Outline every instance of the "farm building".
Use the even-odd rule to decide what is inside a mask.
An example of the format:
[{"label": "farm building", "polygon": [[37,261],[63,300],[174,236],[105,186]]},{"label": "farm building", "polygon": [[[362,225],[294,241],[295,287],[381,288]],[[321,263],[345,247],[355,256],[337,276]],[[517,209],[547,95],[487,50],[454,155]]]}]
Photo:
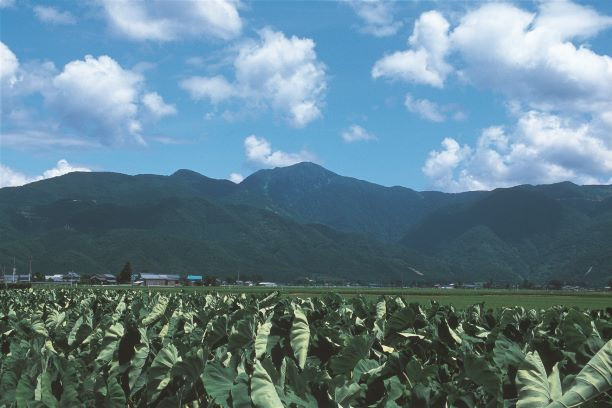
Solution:
[{"label": "farm building", "polygon": [[188,275],[186,279],[188,285],[201,285],[203,281],[203,276],[201,275]]},{"label": "farm building", "polygon": [[175,286],[179,285],[180,278],[179,275],[171,274],[153,274],[143,273],[138,275],[137,279],[134,282],[135,285],[154,286]]},{"label": "farm building", "polygon": [[117,284],[117,281],[115,276],[111,274],[96,274],[92,276],[89,278],[91,284],[98,285],[104,285]]}]

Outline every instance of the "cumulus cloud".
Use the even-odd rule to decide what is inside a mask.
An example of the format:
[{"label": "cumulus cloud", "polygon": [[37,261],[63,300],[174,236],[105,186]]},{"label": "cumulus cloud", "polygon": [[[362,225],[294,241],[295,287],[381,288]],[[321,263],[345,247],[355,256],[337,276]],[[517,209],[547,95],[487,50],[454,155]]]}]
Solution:
[{"label": "cumulus cloud", "polygon": [[188,38],[209,37],[224,40],[232,39],[240,35],[242,28],[242,21],[238,13],[239,4],[237,0],[182,0],[179,7],[175,2],[166,0],[132,1],[101,0],[109,22],[116,32],[129,38],[136,40],[170,41],[188,37]]},{"label": "cumulus cloud", "polygon": [[372,70],[372,78],[383,78],[406,81],[438,87],[442,87],[447,76],[452,70],[451,65],[445,60],[450,48],[448,33],[450,25],[446,19],[437,11],[429,11],[422,14],[415,23],[413,31],[408,41],[409,49],[405,51],[400,51],[386,55],[376,62]]},{"label": "cumulus cloud", "polygon": [[536,184],[551,183],[569,180],[581,184],[603,184],[612,182],[612,147],[590,123],[576,123],[560,116],[534,111],[529,111],[520,117],[515,128],[508,132],[501,127],[491,127],[484,130],[473,147],[460,146],[458,142],[451,138],[444,139],[441,150],[431,152],[423,168],[424,173],[435,187],[448,191],[481,190],[527,183]]},{"label": "cumulus cloud", "polygon": [[13,6],[15,1],[13,0],[0,0],[0,9],[3,8],[7,8]]},{"label": "cumulus cloud", "polygon": [[57,162],[56,166],[43,172],[41,175],[30,177],[18,171],[16,171],[7,166],[0,163],[0,188],[5,187],[11,187],[20,186],[29,183],[63,175],[72,172],[91,172],[89,168],[71,165],[67,160],[63,159]]},{"label": "cumulus cloud", "polygon": [[360,141],[364,141],[373,140],[377,138],[372,134],[367,131],[362,127],[358,125],[352,125],[346,130],[341,134],[342,138],[346,143],[350,143]]},{"label": "cumulus cloud", "polygon": [[[143,123],[176,113],[176,107],[167,104],[157,92],[146,92],[145,77],[139,72],[124,68],[111,57],[104,55],[96,58],[90,55],[85,56],[83,60],[75,60],[66,64],[60,72],[51,62],[28,62],[20,64],[14,54],[5,45],[0,43],[0,54],[2,58],[2,114],[3,124],[2,141],[7,145],[19,147],[21,137],[21,146],[42,147],[110,145],[128,143],[144,144]],[[23,102],[27,96],[41,94],[48,116],[40,116],[38,111],[30,106],[24,109]]]},{"label": "cumulus cloud", "polygon": [[241,183],[244,179],[243,175],[239,173],[231,173],[229,176],[229,180],[237,184]]},{"label": "cumulus cloud", "polygon": [[306,161],[314,161],[315,159],[314,155],[304,149],[298,153],[288,153],[278,150],[273,150],[269,141],[264,138],[251,135],[245,139],[244,143],[245,151],[248,161],[256,165],[266,167],[283,167]]},{"label": "cumulus cloud", "polygon": [[76,23],[76,19],[70,12],[66,11],[60,11],[53,7],[47,6],[34,6],[34,12],[35,16],[41,21],[45,23],[60,25],[71,25]]},{"label": "cumulus cloud", "polygon": [[107,143],[134,141],[138,143],[144,143],[141,134],[142,126],[138,116],[138,96],[144,80],[142,75],[123,68],[114,60],[108,56],[102,56],[98,58],[88,55],[82,60],[77,60],[70,62],[64,67],[63,71],[53,78],[51,86],[43,91],[47,105],[73,127],[85,133],[93,135]]},{"label": "cumulus cloud", "polygon": [[191,97],[195,100],[208,99],[214,104],[216,104],[231,97],[238,96],[237,88],[224,77],[219,75],[218,76],[208,77],[191,77],[180,82],[181,87],[190,93]]},{"label": "cumulus cloud", "polygon": [[286,117],[293,126],[302,127],[321,116],[325,93],[327,87],[325,67],[317,58],[314,40],[307,38],[287,37],[282,33],[267,28],[259,31],[260,41],[251,41],[242,45],[233,63],[236,78],[232,83],[222,76],[203,77],[199,76],[191,77],[181,81],[180,86],[189,92],[193,99],[209,99],[214,105],[229,99],[237,99],[252,106],[269,108]]},{"label": "cumulus cloud", "polygon": [[436,103],[425,99],[414,99],[409,93],[405,99],[405,105],[408,110],[413,113],[417,114],[423,118],[435,122],[441,122],[445,120],[445,117]]},{"label": "cumulus cloud", "polygon": [[19,66],[19,62],[16,56],[10,49],[7,45],[0,41],[0,80],[5,81],[15,81],[15,75]]},{"label": "cumulus cloud", "polygon": [[165,103],[162,97],[158,93],[154,92],[150,92],[143,95],[142,100],[143,104],[149,111],[152,114],[156,117],[162,117],[170,115],[175,115],[177,112],[176,106]]},{"label": "cumulus cloud", "polygon": [[541,4],[537,13],[532,13],[509,4],[488,4],[466,14],[451,34],[453,48],[460,56],[464,65],[460,71],[461,77],[473,84],[495,90],[527,104],[532,108],[543,110],[574,110],[588,112],[603,108],[612,110],[612,58],[607,55],[599,55],[583,44],[576,45],[572,41],[578,41],[595,35],[602,30],[612,26],[612,17],[600,15],[590,8],[562,1]]},{"label": "cumulus cloud", "polygon": [[[489,188],[525,183],[545,183],[568,180],[580,183],[603,183],[611,181],[610,154],[612,147],[612,62],[611,56],[594,52],[585,41],[612,26],[612,17],[599,14],[592,8],[564,1],[538,3],[536,11],[528,11],[516,5],[501,3],[488,3],[467,11],[453,27],[436,11],[424,12],[415,23],[408,50],[386,55],[373,66],[373,78],[383,77],[423,84],[441,88],[452,72],[463,83],[496,92],[506,97],[509,113],[517,122],[507,127],[492,126],[484,130],[474,146],[461,146],[452,138],[444,139],[442,149],[432,151],[422,169],[435,187],[453,191]],[[404,103],[409,110],[431,120],[440,121],[451,114],[444,107],[423,99],[416,99],[409,95]],[[455,112],[452,117],[462,116],[461,112]],[[453,66],[448,64],[452,56]]]},{"label": "cumulus cloud", "polygon": [[403,25],[401,21],[396,21],[393,14],[393,4],[391,1],[379,0],[348,0],[347,2],[364,23],[360,30],[365,33],[380,37],[384,37],[394,35]]}]

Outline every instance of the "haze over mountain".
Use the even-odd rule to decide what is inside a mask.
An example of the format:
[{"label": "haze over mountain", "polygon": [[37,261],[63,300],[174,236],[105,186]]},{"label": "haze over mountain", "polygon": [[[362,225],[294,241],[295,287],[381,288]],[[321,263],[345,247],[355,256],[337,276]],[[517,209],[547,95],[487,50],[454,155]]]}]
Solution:
[{"label": "haze over mountain", "polygon": [[238,272],[289,282],[301,277],[340,278],[369,282],[408,281],[477,281],[518,282],[525,279],[538,282],[556,279],[601,284],[612,276],[612,186],[579,186],[569,183],[461,193],[419,192],[403,187],[387,187],[339,175],[309,162],[256,172],[238,184],[210,178],[189,170],[180,170],[169,176],[149,175],[130,176],[116,173],[74,173],[21,186],[0,189],[0,260],[6,266],[15,255],[22,270],[28,257],[33,256],[35,268],[51,273],[73,270],[83,273],[115,272],[129,259],[137,271],[212,274],[218,276],[236,276]]}]

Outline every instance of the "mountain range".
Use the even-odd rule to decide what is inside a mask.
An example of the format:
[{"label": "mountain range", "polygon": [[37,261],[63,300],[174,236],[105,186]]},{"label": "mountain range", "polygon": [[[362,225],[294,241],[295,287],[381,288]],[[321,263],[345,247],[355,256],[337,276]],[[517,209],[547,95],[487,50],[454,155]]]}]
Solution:
[{"label": "mountain range", "polygon": [[8,270],[14,256],[22,272],[31,256],[33,270],[49,274],[73,270],[85,274],[117,272],[128,259],[136,271],[224,276],[255,276],[287,283],[302,278],[372,282],[410,282],[491,281],[511,284],[526,280],[541,283],[556,279],[598,286],[612,278],[612,186],[579,186],[568,182],[537,186],[525,185],[494,190],[451,194],[431,191],[418,192],[404,187],[387,187],[339,175],[311,162],[256,172],[239,183],[214,179],[189,170],[180,170],[169,176],[89,172],[77,172],[20,186],[0,188],[0,261]]}]

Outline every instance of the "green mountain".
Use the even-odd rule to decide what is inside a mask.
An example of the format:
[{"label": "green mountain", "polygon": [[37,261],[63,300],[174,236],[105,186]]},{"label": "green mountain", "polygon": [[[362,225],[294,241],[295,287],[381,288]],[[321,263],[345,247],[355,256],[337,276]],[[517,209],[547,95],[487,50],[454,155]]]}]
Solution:
[{"label": "green mountain", "polygon": [[77,270],[83,273],[116,272],[129,259],[137,271],[212,274],[218,276],[255,275],[286,282],[302,277],[337,278],[368,282],[409,281],[478,281],[517,282],[527,279],[538,282],[556,279],[601,284],[612,276],[612,186],[579,186],[569,183],[462,193],[419,192],[403,187],[387,187],[339,175],[309,162],[287,167],[258,171],[239,184],[209,178],[190,170],[180,170],[170,176],[148,175],[131,176],[115,173],[73,173],[19,187],[0,189],[0,262],[8,268],[14,255],[22,272],[30,255],[34,266],[46,274]]},{"label": "green mountain", "polygon": [[24,270],[27,259],[33,256],[35,269],[46,274],[75,270],[87,274],[118,271],[126,260],[130,260],[136,270],[163,273],[199,273],[218,276],[257,275],[270,279],[288,282],[301,277],[371,281],[424,280],[412,270],[425,269],[433,271],[427,278],[434,280],[443,278],[443,266],[431,259],[395,244],[387,244],[363,235],[339,232],[321,224],[301,224],[267,210],[203,198],[224,195],[235,185],[182,171],[172,176],[129,176],[105,173],[76,173],[15,188],[0,189],[0,258],[4,265],[10,265],[13,255],[20,260],[19,269]]},{"label": "green mountain", "polygon": [[599,285],[608,281],[612,276],[612,188],[608,186],[576,186],[569,182],[544,186],[520,186],[508,189],[498,189],[491,192],[485,197],[473,203],[459,207],[447,207],[431,214],[423,219],[407,233],[401,242],[407,247],[435,257],[446,264],[453,275],[468,281],[486,278],[499,282],[515,282],[525,280],[544,282],[555,279],[585,284]]}]

